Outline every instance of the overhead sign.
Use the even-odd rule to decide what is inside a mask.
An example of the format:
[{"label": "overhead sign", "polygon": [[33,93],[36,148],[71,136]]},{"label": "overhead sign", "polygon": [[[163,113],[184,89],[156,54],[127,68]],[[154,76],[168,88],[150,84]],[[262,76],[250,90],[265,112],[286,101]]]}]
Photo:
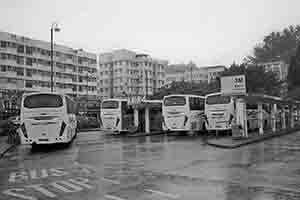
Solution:
[{"label": "overhead sign", "polygon": [[229,76],[221,77],[221,93],[224,95],[241,95],[246,94],[246,82],[245,75],[237,75],[235,76]]}]

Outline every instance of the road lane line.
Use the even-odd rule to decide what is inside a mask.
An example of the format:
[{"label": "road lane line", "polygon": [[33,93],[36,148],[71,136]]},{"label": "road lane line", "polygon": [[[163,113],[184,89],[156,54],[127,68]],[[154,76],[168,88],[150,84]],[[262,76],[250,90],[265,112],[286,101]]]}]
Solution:
[{"label": "road lane line", "polygon": [[75,179],[69,179],[69,181],[73,183],[89,189],[93,189],[93,186],[92,186],[88,184],[86,184],[90,181],[86,178],[79,177]]},{"label": "road lane line", "polygon": [[48,177],[48,174],[46,169],[42,169],[41,172],[42,176],[40,177],[44,178]]},{"label": "road lane line", "polygon": [[102,178],[103,181],[109,182],[117,185],[121,183],[120,182],[116,180],[106,179],[108,178]]},{"label": "road lane line", "polygon": [[110,195],[105,195],[104,197],[108,199],[115,200],[126,200],[124,199],[116,196]]},{"label": "road lane line", "polygon": [[52,182],[54,183],[50,183],[50,185],[57,189],[58,189],[66,193],[70,193],[74,191],[68,189],[67,188],[62,186],[58,184],[60,182]]},{"label": "road lane line", "polygon": [[73,189],[73,192],[78,192],[83,190],[84,189],[78,186],[73,184],[66,181],[61,181],[59,182],[67,186],[68,186],[68,187]]},{"label": "road lane line", "polygon": [[2,192],[3,194],[11,196],[16,197],[27,200],[38,200],[37,198],[29,196],[26,196],[22,194],[16,193],[17,192],[22,192],[25,190],[21,188],[12,188],[14,189],[9,189]]},{"label": "road lane line", "polygon": [[31,188],[41,193],[46,196],[51,198],[55,198],[56,196],[57,195],[52,192],[44,188],[43,188],[41,184],[36,184],[34,185],[29,185],[25,187],[30,188]]},{"label": "road lane line", "polygon": [[29,171],[31,179],[37,179],[37,172],[34,168],[34,170],[30,170],[30,173]]},{"label": "road lane line", "polygon": [[155,190],[147,189],[144,190],[147,192],[148,192],[160,195],[166,197],[168,197],[174,199],[178,199],[180,196],[176,194],[172,194],[159,191]]}]

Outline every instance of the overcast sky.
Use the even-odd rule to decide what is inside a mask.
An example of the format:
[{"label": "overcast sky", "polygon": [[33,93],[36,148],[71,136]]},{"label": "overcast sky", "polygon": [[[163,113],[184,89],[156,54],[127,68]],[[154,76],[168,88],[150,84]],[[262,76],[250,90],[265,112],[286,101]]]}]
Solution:
[{"label": "overcast sky", "polygon": [[153,57],[167,59],[171,63],[186,63],[192,60],[199,66],[223,64],[228,65],[234,61],[241,62],[243,58],[251,53],[254,46],[263,39],[264,35],[274,31],[280,30],[290,25],[300,24],[300,0],[196,0],[80,0],[1,0],[0,15],[0,30],[22,35],[36,39],[50,41],[50,27],[52,22],[57,21],[61,28],[61,32],[55,34],[55,41],[60,44],[67,45],[74,48],[81,48],[98,54],[120,48],[125,48],[149,54]]}]

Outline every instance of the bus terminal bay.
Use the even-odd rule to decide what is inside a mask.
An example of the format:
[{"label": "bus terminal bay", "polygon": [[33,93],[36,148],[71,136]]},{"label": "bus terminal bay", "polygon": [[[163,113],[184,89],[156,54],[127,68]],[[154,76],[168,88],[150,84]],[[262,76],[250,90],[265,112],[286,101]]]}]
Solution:
[{"label": "bus terminal bay", "polygon": [[74,117],[77,113],[76,104],[68,96],[55,93],[34,93],[23,96],[21,110],[19,133],[21,137],[21,145],[16,145],[0,157],[0,200],[78,199],[99,200],[159,200],[186,199],[197,200],[201,199],[220,200],[255,200],[300,199],[300,139],[299,135],[300,119],[300,102],[262,94],[236,93],[223,91],[204,96],[188,94],[174,94],[165,96],[162,100],[144,100],[137,104],[130,104],[126,99],[112,98],[103,100],[101,104],[101,114],[102,125],[101,129],[78,131]]}]

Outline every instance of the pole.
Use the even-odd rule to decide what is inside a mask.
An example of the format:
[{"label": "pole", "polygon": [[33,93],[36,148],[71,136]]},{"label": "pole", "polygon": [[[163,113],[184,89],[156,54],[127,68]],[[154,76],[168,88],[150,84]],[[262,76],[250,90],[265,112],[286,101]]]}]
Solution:
[{"label": "pole", "polygon": [[111,87],[110,98],[113,98],[114,96],[113,92],[114,88],[114,78],[113,77],[114,75],[113,72],[114,74],[113,69],[113,62],[111,65]]},{"label": "pole", "polygon": [[51,27],[51,92],[53,92],[53,27]]},{"label": "pole", "polygon": [[149,98],[148,97],[148,74],[146,69],[145,72],[145,76],[146,82],[145,86],[146,88],[145,95],[145,99]]},{"label": "pole", "polygon": [[86,92],[86,113],[88,110],[88,72],[86,75],[86,81],[87,85]]}]

